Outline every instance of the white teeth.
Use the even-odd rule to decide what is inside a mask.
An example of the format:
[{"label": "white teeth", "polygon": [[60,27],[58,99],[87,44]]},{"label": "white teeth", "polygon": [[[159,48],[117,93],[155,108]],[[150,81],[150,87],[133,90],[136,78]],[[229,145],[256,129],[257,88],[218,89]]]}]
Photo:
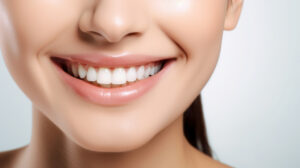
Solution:
[{"label": "white teeth", "polygon": [[154,73],[157,73],[160,69],[162,65],[163,64],[159,64],[155,66],[154,69]]},{"label": "white teeth", "polygon": [[158,66],[156,66],[158,65],[154,66],[154,73],[157,73],[158,71]]},{"label": "white teeth", "polygon": [[106,68],[99,68],[97,80],[98,85],[99,84],[111,84],[111,79],[112,77],[110,69]]},{"label": "white teeth", "polygon": [[150,74],[151,76],[155,74],[155,66],[152,66],[150,72]]},{"label": "white teeth", "polygon": [[124,68],[117,68],[113,70],[112,80],[112,84],[120,85],[121,84],[125,84],[126,82],[126,73]]},{"label": "white teeth", "polygon": [[136,81],[137,76],[136,69],[134,67],[130,67],[127,72],[126,77],[128,82],[132,82]]},{"label": "white teeth", "polygon": [[78,70],[75,64],[72,64],[72,69],[71,67],[72,71],[72,74],[76,77],[78,77],[79,76],[78,71]]},{"label": "white teeth", "polygon": [[90,67],[88,68],[87,77],[87,81],[93,82],[97,80],[97,73],[95,69],[96,68]]},{"label": "white teeth", "polygon": [[152,67],[148,66],[145,71],[144,74],[144,78],[145,78],[149,77],[151,69],[151,68]]},{"label": "white teeth", "polygon": [[137,79],[140,80],[144,78],[144,73],[145,69],[144,71],[144,66],[140,66],[137,71]]},{"label": "white teeth", "polygon": [[79,76],[82,80],[83,79],[85,78],[87,73],[83,66],[81,65],[79,65],[78,70]]},{"label": "white teeth", "polygon": [[161,69],[162,65],[161,62],[159,65],[158,63],[158,68],[157,72]]},{"label": "white teeth", "polygon": [[[75,64],[69,64],[68,69],[68,73],[73,74],[74,77],[80,77],[80,78],[90,82],[96,82],[103,87],[108,88],[114,87],[125,86],[127,82],[134,82],[137,80],[141,80],[147,78],[151,75],[152,76],[157,73],[160,69],[162,65],[163,64],[158,64],[154,66],[153,63],[146,65],[142,65],[136,68],[135,67],[131,67],[127,69],[119,67],[112,70],[108,68],[97,68],[85,66],[79,64],[73,63]],[[86,71],[85,67],[88,67]]]}]

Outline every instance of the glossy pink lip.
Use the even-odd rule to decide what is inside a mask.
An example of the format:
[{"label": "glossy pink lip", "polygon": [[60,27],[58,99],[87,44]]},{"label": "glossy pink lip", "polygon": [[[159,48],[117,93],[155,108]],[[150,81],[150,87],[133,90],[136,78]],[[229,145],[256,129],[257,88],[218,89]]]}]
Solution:
[{"label": "glossy pink lip", "polygon": [[156,74],[147,78],[130,84],[126,86],[115,88],[105,88],[99,87],[82,80],[75,78],[67,73],[58,65],[54,63],[57,70],[62,78],[74,91],[87,100],[100,105],[122,105],[127,103],[143,95],[157,84],[160,78],[162,78],[164,74],[168,71],[175,61],[175,59],[171,59],[165,63],[163,69]]},{"label": "glossy pink lip", "polygon": [[110,55],[100,54],[80,54],[78,55],[74,54],[72,55],[55,55],[56,58],[61,58],[67,60],[71,62],[77,62],[82,64],[86,64],[91,66],[100,67],[108,67],[112,68],[119,67],[126,67],[140,65],[144,65],[148,63],[160,61],[168,59],[175,58],[175,57],[162,56],[142,55],[126,55],[128,54],[109,56]]}]

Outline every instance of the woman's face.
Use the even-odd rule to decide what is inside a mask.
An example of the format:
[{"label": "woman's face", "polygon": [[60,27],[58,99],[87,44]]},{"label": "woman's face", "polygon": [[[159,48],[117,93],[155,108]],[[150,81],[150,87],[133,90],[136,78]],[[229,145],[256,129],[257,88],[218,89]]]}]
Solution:
[{"label": "woman's face", "polygon": [[[212,74],[218,59],[224,26],[231,27],[235,24],[228,16],[228,0],[77,0],[0,0],[0,45],[6,65],[14,79],[19,86],[31,100],[34,106],[48,118],[70,138],[79,145],[89,150],[112,152],[133,150],[144,144],[178,118],[188,107],[200,92]],[[156,73],[154,66],[167,59],[168,66],[164,66]],[[147,68],[153,76],[147,77]],[[62,71],[63,67],[67,67],[68,72]],[[107,84],[113,81],[113,85]]]}]

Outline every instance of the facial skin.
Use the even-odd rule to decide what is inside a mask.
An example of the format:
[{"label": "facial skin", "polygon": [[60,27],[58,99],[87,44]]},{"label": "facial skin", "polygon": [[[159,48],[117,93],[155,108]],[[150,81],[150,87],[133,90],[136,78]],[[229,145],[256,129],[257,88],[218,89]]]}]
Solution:
[{"label": "facial skin", "polygon": [[[124,152],[136,149],[144,145],[173,122],[180,117],[200,92],[209,79],[216,65],[219,55],[223,31],[233,29],[236,25],[239,17],[242,0],[229,1],[225,0],[60,0],[0,0],[0,47],[9,71],[16,82],[32,102],[35,110],[46,117],[66,135],[71,140],[83,148],[91,151],[104,152]],[[160,55],[169,55],[177,58],[175,63],[153,89],[141,97],[127,104],[118,106],[103,106],[95,104],[82,98],[66,85],[59,76],[49,57],[58,54],[96,53],[98,52],[112,55],[121,53]]]}]

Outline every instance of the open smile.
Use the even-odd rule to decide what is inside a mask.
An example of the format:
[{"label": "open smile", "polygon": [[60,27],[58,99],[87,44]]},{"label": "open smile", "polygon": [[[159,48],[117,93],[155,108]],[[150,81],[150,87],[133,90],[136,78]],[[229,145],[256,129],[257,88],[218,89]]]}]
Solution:
[{"label": "open smile", "polygon": [[176,60],[175,56],[170,58],[162,57],[127,55],[115,57],[102,55],[61,55],[51,57],[51,59],[63,80],[77,93],[84,98],[97,104],[104,105],[120,105],[125,104],[143,95],[158,83],[159,80]]}]

